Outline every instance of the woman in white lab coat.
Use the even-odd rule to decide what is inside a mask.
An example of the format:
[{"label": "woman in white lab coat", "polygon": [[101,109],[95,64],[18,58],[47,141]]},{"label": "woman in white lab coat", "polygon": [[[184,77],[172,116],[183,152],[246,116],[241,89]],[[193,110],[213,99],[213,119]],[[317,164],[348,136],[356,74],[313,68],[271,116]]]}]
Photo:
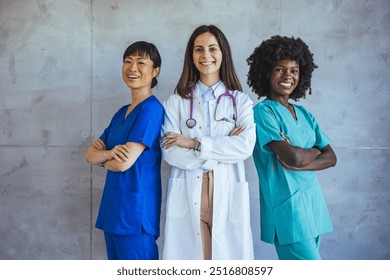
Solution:
[{"label": "woman in white lab coat", "polygon": [[253,115],[253,103],[247,94],[243,93],[234,69],[230,48],[227,40],[223,33],[214,25],[201,25],[192,33],[186,48],[183,71],[174,93],[164,102],[165,116],[162,132],[163,158],[172,168],[167,188],[166,203],[166,219],[164,237],[163,259],[253,259],[253,244],[250,220],[250,202],[248,186],[245,175],[244,160],[251,156],[256,139]]}]

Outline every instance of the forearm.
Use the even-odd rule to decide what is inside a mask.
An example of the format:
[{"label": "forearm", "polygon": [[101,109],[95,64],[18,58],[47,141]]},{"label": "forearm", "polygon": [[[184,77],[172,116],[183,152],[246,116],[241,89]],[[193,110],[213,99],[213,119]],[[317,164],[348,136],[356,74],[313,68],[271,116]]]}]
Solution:
[{"label": "forearm", "polygon": [[219,162],[233,164],[246,159],[252,155],[254,146],[256,141],[256,127],[254,121],[252,102],[249,98],[239,107],[239,117],[237,121],[238,126],[231,131],[228,135],[223,135],[211,137],[203,137],[201,140],[201,152],[200,159],[214,160]]},{"label": "forearm", "polygon": [[214,160],[219,162],[228,163],[235,163],[246,159],[252,155],[252,154],[256,139],[255,129],[253,125],[252,127],[245,128],[239,135],[231,136],[207,137],[201,138],[201,151],[199,157],[205,160]]},{"label": "forearm", "polygon": [[314,162],[321,154],[320,150],[319,150],[315,148],[306,149],[298,147],[292,147],[293,152],[293,156],[289,158],[285,162],[288,164],[297,168],[303,168],[308,166]]},{"label": "forearm", "polygon": [[96,165],[100,164],[108,160],[107,153],[107,151],[106,150],[98,149],[95,147],[91,145],[87,150],[84,155],[84,158],[90,163]]},{"label": "forearm", "polygon": [[306,166],[300,168],[296,168],[297,170],[306,171],[316,171],[325,169],[331,167],[332,167],[336,164],[331,163],[325,158],[320,155],[320,156],[316,158],[316,159]]},{"label": "forearm", "polygon": [[194,149],[189,149],[176,146],[166,150],[167,149],[162,148],[162,154],[163,158],[169,165],[174,166],[181,169],[187,170],[191,170],[196,168],[200,168],[204,165],[205,161],[198,158]]},{"label": "forearm", "polygon": [[300,170],[314,171],[318,170],[322,170],[330,167],[334,167],[337,163],[337,159],[335,154],[332,148],[331,149],[330,145],[327,146],[321,150],[321,154],[317,157],[311,162],[307,165],[299,169]]},{"label": "forearm", "polygon": [[108,170],[115,172],[122,172],[126,170],[125,168],[124,170],[124,164],[114,159],[113,160],[109,160],[105,162],[104,163],[104,167]]},{"label": "forearm", "polygon": [[146,148],[144,144],[136,142],[129,142],[124,145],[118,145],[114,147],[111,151],[115,156],[111,159],[106,161],[104,165],[105,168],[111,171],[118,172],[123,172],[131,168],[136,161],[142,153]]}]

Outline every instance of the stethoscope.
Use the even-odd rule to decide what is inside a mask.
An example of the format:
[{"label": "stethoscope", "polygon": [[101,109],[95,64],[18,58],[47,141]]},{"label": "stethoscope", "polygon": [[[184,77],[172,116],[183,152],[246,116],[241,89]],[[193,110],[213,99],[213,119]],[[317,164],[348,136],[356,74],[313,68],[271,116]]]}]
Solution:
[{"label": "stethoscope", "polygon": [[[226,92],[222,94],[218,97],[216,107],[214,113],[214,120],[217,121],[226,121],[232,123],[236,126],[237,114],[236,98],[230,93],[228,89],[226,89]],[[222,97],[224,97],[225,96],[229,97],[231,98],[234,110],[233,118],[231,119],[225,117],[218,119],[217,118],[217,111],[219,103]],[[191,129],[195,126],[197,122],[196,121],[193,117],[193,94],[195,87],[193,86],[190,93],[190,115],[189,119],[187,119],[186,123],[187,127]]]}]

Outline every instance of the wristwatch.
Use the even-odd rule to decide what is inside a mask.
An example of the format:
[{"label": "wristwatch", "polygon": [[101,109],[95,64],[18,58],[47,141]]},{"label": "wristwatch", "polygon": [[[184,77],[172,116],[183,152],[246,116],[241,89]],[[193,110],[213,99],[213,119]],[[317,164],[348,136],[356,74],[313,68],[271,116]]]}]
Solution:
[{"label": "wristwatch", "polygon": [[201,142],[199,142],[197,138],[193,139],[195,140],[195,145],[194,150],[199,151],[201,151]]}]

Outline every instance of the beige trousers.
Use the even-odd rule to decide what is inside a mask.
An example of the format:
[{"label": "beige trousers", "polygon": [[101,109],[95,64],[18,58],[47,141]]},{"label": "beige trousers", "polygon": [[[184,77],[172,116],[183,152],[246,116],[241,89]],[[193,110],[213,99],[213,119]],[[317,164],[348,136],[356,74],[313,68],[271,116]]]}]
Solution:
[{"label": "beige trousers", "polygon": [[211,260],[212,256],[212,231],[213,209],[213,200],[214,182],[213,171],[210,171],[203,174],[202,188],[201,195],[200,221],[201,236],[202,238],[203,256],[204,260]]}]

